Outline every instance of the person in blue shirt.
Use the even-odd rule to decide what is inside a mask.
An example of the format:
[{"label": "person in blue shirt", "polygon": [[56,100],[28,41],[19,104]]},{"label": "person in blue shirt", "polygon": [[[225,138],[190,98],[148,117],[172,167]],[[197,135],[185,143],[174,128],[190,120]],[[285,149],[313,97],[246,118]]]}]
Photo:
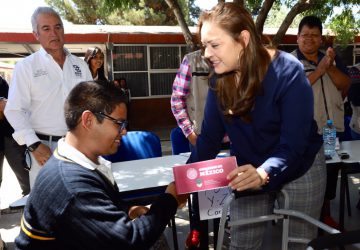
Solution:
[{"label": "person in blue shirt", "polygon": [[[232,220],[269,214],[273,208],[276,197],[270,191],[284,189],[290,194],[290,208],[303,212],[315,218],[319,218],[325,187],[326,174],[321,136],[317,134],[317,127],[314,117],[312,90],[301,63],[290,54],[271,48],[264,47],[251,16],[246,9],[233,3],[226,2],[219,4],[209,11],[203,12],[199,20],[199,35],[205,56],[212,67],[214,72],[210,79],[210,89],[207,97],[201,133],[198,137],[196,147],[189,159],[189,163],[215,158],[220,149],[222,139],[226,132],[232,144],[231,153],[236,156],[238,167],[227,176],[231,189],[239,191],[263,188],[264,194],[241,197],[231,204],[230,216]],[[260,249],[267,223],[258,223],[253,225],[231,227],[230,249]],[[317,237],[317,228],[300,220],[290,219],[290,237],[299,237],[311,239]],[[292,242],[291,249],[304,249],[304,244]],[[279,195],[278,200],[281,206],[283,199]]]}]

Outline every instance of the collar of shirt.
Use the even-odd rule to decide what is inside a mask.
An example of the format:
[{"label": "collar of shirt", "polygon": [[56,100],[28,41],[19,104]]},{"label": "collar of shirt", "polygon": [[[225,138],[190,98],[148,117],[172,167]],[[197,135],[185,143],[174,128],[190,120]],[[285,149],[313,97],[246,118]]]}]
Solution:
[{"label": "collar of shirt", "polygon": [[58,151],[59,155],[65,157],[70,160],[78,164],[83,167],[92,170],[98,169],[96,170],[100,171],[112,184],[115,184],[114,178],[111,169],[111,162],[106,160],[102,157],[98,157],[99,164],[96,164],[89,159],[82,153],[72,146],[66,143],[64,138],[63,138],[58,141]]},{"label": "collar of shirt", "polygon": [[[297,50],[297,56],[299,60],[305,60],[307,61],[311,64],[317,66],[317,64],[312,61],[307,60],[303,53],[298,49]],[[326,55],[320,51],[318,51],[318,62],[320,62],[320,60]]]},{"label": "collar of shirt", "polygon": [[[45,56],[51,56],[42,46],[39,50],[42,55]],[[69,50],[64,47],[63,49],[66,56],[69,56],[71,54]]]}]

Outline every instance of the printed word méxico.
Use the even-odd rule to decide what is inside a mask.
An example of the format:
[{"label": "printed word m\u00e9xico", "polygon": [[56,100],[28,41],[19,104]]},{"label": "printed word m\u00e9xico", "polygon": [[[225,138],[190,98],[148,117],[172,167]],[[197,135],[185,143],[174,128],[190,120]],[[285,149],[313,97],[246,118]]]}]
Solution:
[{"label": "printed word m\u00e9xico", "polygon": [[201,168],[199,170],[200,176],[204,176],[220,174],[224,172],[223,166],[221,165],[215,165],[217,166],[212,166]]}]

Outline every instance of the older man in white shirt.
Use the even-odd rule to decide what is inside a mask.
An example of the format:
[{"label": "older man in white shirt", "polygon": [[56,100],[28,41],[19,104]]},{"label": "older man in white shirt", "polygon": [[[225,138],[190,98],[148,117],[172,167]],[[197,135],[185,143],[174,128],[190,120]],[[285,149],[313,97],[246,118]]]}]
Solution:
[{"label": "older man in white shirt", "polygon": [[15,131],[13,135],[14,139],[21,145],[26,144],[29,152],[28,163],[30,170],[30,186],[32,187],[38,172],[43,164],[48,160],[57,144],[58,139],[65,135],[67,130],[64,117],[63,106],[66,98],[73,87],[81,81],[92,80],[92,77],[87,65],[84,61],[70,53],[64,46],[64,30],[62,21],[59,15],[54,10],[49,7],[39,7],[34,12],[31,19],[34,37],[41,43],[41,49],[35,53],[27,57],[16,65],[9,91],[8,102],[5,109],[5,115]]}]

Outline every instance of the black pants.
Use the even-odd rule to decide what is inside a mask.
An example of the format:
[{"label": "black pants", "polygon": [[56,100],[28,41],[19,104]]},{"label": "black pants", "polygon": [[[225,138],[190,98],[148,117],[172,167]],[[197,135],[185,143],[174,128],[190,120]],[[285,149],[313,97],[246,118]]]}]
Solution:
[{"label": "black pants", "polygon": [[7,160],[17,179],[19,183],[22,190],[22,195],[26,195],[30,192],[29,173],[25,168],[26,166],[25,158],[25,154],[26,146],[22,146],[18,145],[16,141],[12,137],[8,137],[4,136],[4,151],[0,152],[0,184],[1,186],[2,178],[3,166],[4,156]]},{"label": "black pants", "polygon": [[[332,200],[336,197],[336,193],[338,177],[339,172],[340,168],[340,165],[335,165],[335,164],[330,167],[327,166],[327,181],[325,195],[325,200]],[[337,137],[339,137],[339,139],[341,142],[344,135],[344,132],[337,132]]]}]

